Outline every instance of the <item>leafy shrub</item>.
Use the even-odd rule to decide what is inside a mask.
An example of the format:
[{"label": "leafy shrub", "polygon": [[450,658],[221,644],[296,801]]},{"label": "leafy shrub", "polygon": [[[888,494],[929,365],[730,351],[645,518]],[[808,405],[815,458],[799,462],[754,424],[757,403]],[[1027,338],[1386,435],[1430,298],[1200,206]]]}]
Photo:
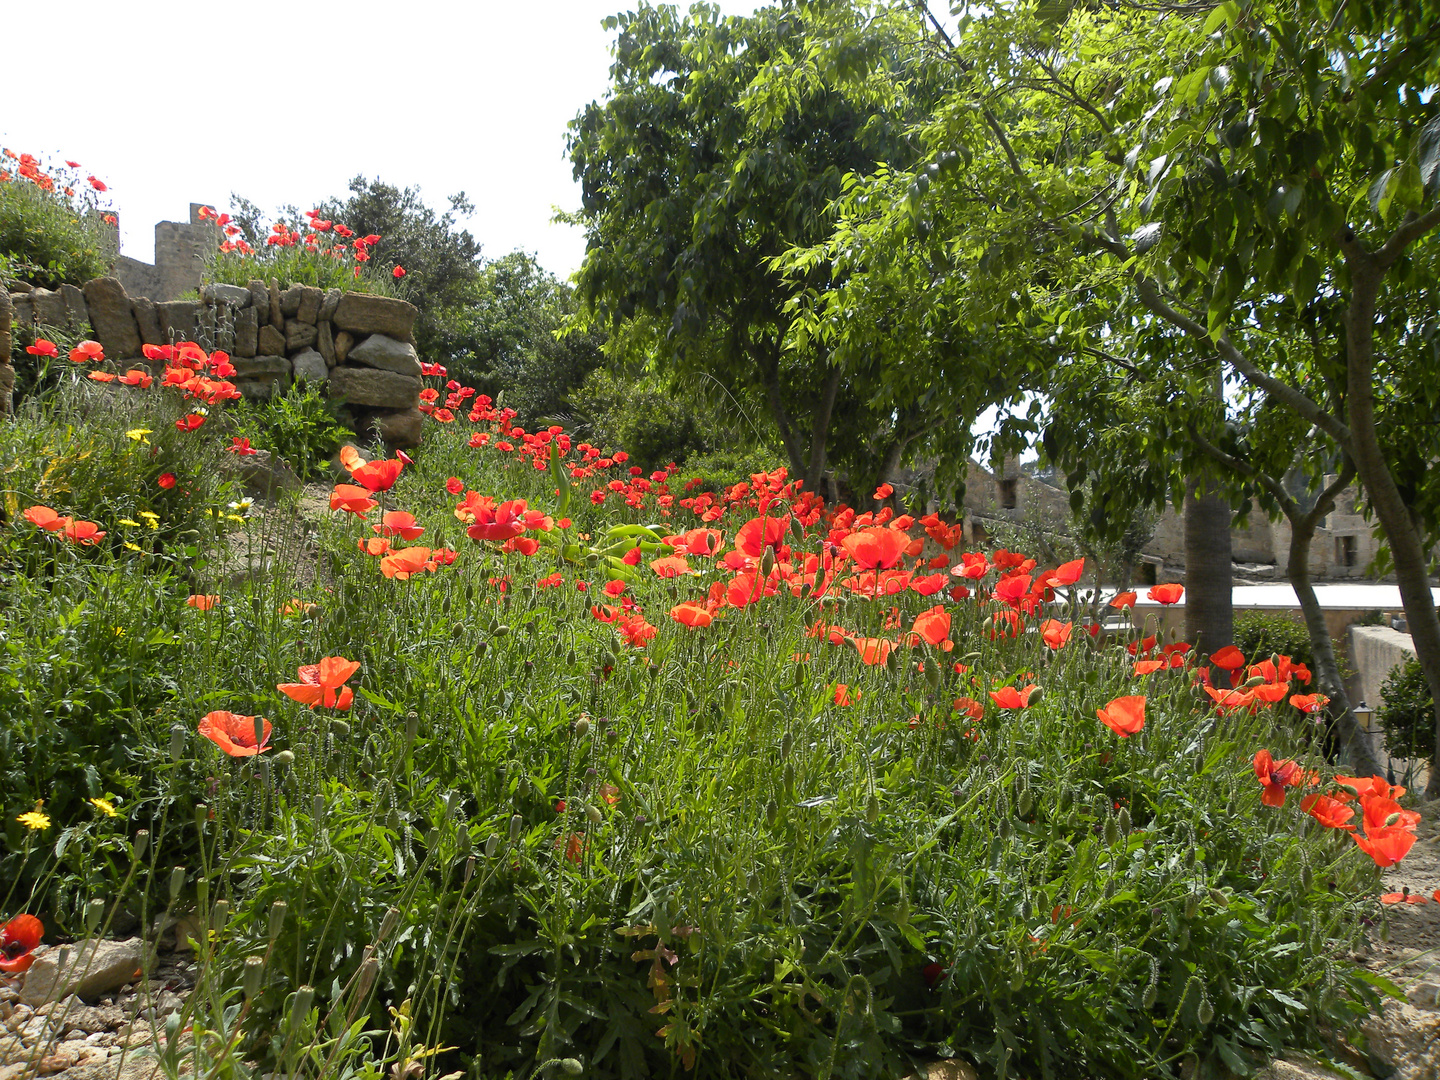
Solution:
[{"label": "leafy shrub", "polygon": [[[55,327],[43,324],[23,325],[16,323],[12,329],[11,362],[15,372],[14,400],[17,407],[28,398],[42,399],[52,394],[65,382],[68,372],[74,381],[75,366],[68,360],[68,352],[87,336],[88,328]],[[58,357],[31,354],[26,350],[38,339],[45,339],[55,344],[60,352]]]},{"label": "leafy shrub", "polygon": [[354,433],[339,420],[337,406],[312,383],[294,384],[285,395],[273,397],[261,403],[243,403],[227,415],[238,435],[249,438],[256,448],[270,450],[288,462],[302,479],[309,480],[320,474],[328,460],[344,442],[354,437]]},{"label": "leafy shrub", "polygon": [[0,252],[7,256],[9,274],[38,287],[54,288],[64,283],[75,284],[109,273],[118,253],[116,233],[98,199],[98,193],[77,171],[67,168],[43,169],[36,165],[27,166],[18,159],[0,161]]},{"label": "leafy shrub", "polygon": [[1434,752],[1435,722],[1433,698],[1419,661],[1413,657],[1392,669],[1381,688],[1384,705],[1376,715],[1384,734],[1387,753],[1394,757],[1422,759],[1429,759]]},{"label": "leafy shrub", "polygon": [[1303,622],[1282,612],[1248,611],[1235,618],[1234,634],[1236,647],[1248,658],[1254,661],[1276,654],[1289,656],[1293,661],[1314,668],[1313,650],[1308,631]]}]

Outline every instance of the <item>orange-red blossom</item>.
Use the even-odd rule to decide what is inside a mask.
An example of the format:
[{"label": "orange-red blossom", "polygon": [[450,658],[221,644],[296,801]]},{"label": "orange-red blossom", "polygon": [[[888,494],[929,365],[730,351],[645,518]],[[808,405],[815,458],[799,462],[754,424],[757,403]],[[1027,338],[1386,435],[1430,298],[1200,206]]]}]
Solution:
[{"label": "orange-red blossom", "polygon": [[344,685],[347,679],[359,669],[361,663],[337,656],[323,658],[318,664],[301,666],[298,670],[299,684],[277,684],[277,690],[294,700],[313,708],[319,706],[341,710],[349,709],[353,701],[353,689]]}]

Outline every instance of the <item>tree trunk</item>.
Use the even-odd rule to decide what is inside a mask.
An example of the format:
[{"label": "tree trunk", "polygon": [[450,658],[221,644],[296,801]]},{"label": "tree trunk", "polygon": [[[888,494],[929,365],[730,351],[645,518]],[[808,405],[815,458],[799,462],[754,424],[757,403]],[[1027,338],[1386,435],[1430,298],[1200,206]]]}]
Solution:
[{"label": "tree trunk", "polygon": [[1340,674],[1328,628],[1311,580],[1308,562],[1311,544],[1318,524],[1334,507],[1335,495],[1346,486],[1354,468],[1347,468],[1341,479],[1326,489],[1310,512],[1301,516],[1290,513],[1298,507],[1287,501],[1286,510],[1292,528],[1289,552],[1288,577],[1299,601],[1312,646],[1321,690],[1331,699],[1328,709],[1332,730],[1343,746],[1355,774],[1360,776],[1385,775],[1367,738],[1356,721]]},{"label": "tree trunk", "polygon": [[1212,653],[1233,642],[1231,513],[1229,501],[1201,479],[1187,482],[1184,504],[1185,592],[1185,637],[1198,652]]},{"label": "tree trunk", "polygon": [[809,491],[818,491],[821,480],[825,473],[830,420],[842,378],[842,370],[839,365],[832,365],[827,376],[823,391],[812,421],[812,426],[809,465],[804,475],[804,488]]},{"label": "tree trunk", "polygon": [[1440,622],[1428,578],[1426,554],[1422,539],[1390,471],[1378,439],[1375,425],[1373,375],[1373,328],[1376,298],[1383,271],[1370,254],[1347,252],[1351,278],[1351,301],[1345,316],[1347,356],[1347,412],[1352,444],[1350,451],[1373,510],[1390,546],[1398,585],[1417,659],[1424,673],[1435,703],[1436,742],[1430,765],[1426,799],[1440,798]]},{"label": "tree trunk", "polygon": [[755,347],[755,362],[760,374],[772,416],[788,457],[792,476],[805,476],[806,458],[784,405],[779,378],[779,344],[763,343]]}]

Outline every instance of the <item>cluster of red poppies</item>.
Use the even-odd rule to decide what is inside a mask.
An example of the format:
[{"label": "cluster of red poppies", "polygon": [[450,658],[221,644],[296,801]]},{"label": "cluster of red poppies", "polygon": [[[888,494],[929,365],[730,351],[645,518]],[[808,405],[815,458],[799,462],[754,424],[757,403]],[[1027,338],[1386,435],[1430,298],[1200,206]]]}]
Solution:
[{"label": "cluster of red poppies", "polygon": [[[18,180],[25,181],[44,191],[52,193],[62,193],[68,198],[74,198],[77,194],[75,184],[80,183],[77,172],[73,173],[75,180],[68,176],[58,177],[42,168],[42,161],[28,153],[16,153],[8,148],[0,148],[0,158],[16,162],[12,170],[0,166],[0,184]],[[85,177],[85,182],[94,192],[103,193],[108,190],[108,185],[92,174]],[[68,170],[80,170],[80,163],[66,160],[64,164]]]}]

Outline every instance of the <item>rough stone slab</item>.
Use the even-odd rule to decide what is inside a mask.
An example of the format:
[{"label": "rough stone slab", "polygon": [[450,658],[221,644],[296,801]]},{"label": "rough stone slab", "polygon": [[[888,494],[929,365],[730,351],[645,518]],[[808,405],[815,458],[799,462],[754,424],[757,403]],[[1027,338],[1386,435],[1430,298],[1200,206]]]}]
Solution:
[{"label": "rough stone slab", "polygon": [[316,343],[318,336],[318,329],[312,324],[296,319],[287,319],[285,331],[286,353],[292,353],[312,346]]},{"label": "rough stone slab", "polygon": [[277,279],[272,278],[268,284],[270,319],[270,324],[283,334],[285,317],[282,308],[281,295]]},{"label": "rough stone slab", "polygon": [[235,357],[231,362],[236,369],[236,379],[273,378],[290,374],[292,369],[291,361],[284,356],[274,355],[258,355],[250,358]]},{"label": "rough stone slab", "polygon": [[252,303],[252,296],[248,287],[219,283],[204,286],[201,294],[203,300],[209,303],[223,303],[233,308],[238,309],[245,307]]},{"label": "rough stone slab", "polygon": [[26,975],[19,1000],[32,1007],[57,1000],[72,994],[82,999],[93,999],[134,981],[143,963],[143,942],[139,938],[120,941],[97,940],[78,945],[51,949],[36,958]]},{"label": "rough stone slab", "polygon": [[382,334],[373,334],[349,350],[347,362],[390,371],[418,378],[423,374],[416,350],[410,345]]},{"label": "rough stone slab", "polygon": [[12,308],[11,322],[21,325],[30,326],[34,324],[34,308],[29,293],[16,293],[8,295]]},{"label": "rough stone slab", "polygon": [[288,320],[295,318],[300,308],[306,286],[292,283],[280,295],[281,314]]},{"label": "rough stone slab", "polygon": [[142,297],[132,298],[132,309],[143,344],[157,345],[166,344],[156,306],[150,299]]},{"label": "rough stone slab", "polygon": [[234,322],[235,354],[241,357],[252,357],[258,354],[258,314],[254,306],[237,311]]},{"label": "rough stone slab", "polygon": [[337,305],[333,319],[336,326],[358,335],[380,333],[402,341],[410,335],[418,312],[415,306],[403,300],[364,293],[345,293]]},{"label": "rough stone slab", "polygon": [[238,480],[245,493],[254,497],[273,498],[283,491],[298,491],[304,486],[286,461],[265,450],[259,450],[253,455],[223,454],[222,472]]},{"label": "rough stone slab", "polygon": [[316,287],[306,286],[302,288],[300,303],[295,317],[301,322],[313,325],[318,321],[320,309],[325,295],[324,291]]},{"label": "rough stone slab", "polygon": [[323,320],[328,321],[333,320],[334,313],[343,294],[341,289],[329,289],[325,294],[318,314],[317,321]]},{"label": "rough stone slab", "polygon": [[375,414],[371,420],[371,426],[379,437],[392,449],[411,449],[421,445],[425,417],[417,408],[394,412],[382,412]]},{"label": "rough stone slab", "polygon": [[251,295],[251,307],[257,312],[257,322],[268,318],[269,293],[265,282],[257,279],[249,282],[247,287]]},{"label": "rough stone slab", "polygon": [[367,368],[338,366],[331,371],[327,389],[329,396],[343,398],[348,404],[400,410],[415,408],[418,404],[422,380],[394,372]]},{"label": "rough stone slab", "polygon": [[317,323],[318,336],[317,341],[317,349],[328,365],[333,366],[337,362],[336,358],[332,324],[328,321],[323,319]]},{"label": "rough stone slab", "polygon": [[259,328],[257,339],[257,355],[275,355],[287,353],[286,340],[282,331],[277,329],[270,323]]},{"label": "rough stone slab", "polygon": [[355,337],[347,331],[341,330],[335,337],[334,347],[335,351],[336,363],[345,363],[348,357],[349,352],[355,344]]},{"label": "rough stone slab", "polygon": [[329,376],[330,366],[326,361],[322,354],[312,349],[305,349],[290,360],[296,382],[313,382],[323,385]]},{"label": "rough stone slab", "polygon": [[60,286],[59,291],[64,299],[67,324],[78,327],[88,324],[88,311],[82,290],[79,287],[66,283]]},{"label": "rough stone slab", "polygon": [[102,277],[86,282],[83,288],[90,323],[107,356],[112,359],[135,357],[141,354],[141,338],[131,307],[130,300],[119,280],[112,277]]},{"label": "rough stone slab", "polygon": [[291,384],[291,376],[287,374],[274,378],[250,379],[237,378],[233,380],[237,388],[246,400],[259,401],[267,401],[276,396],[283,396],[288,390]]},{"label": "rough stone slab", "polygon": [[42,288],[36,288],[30,294],[30,300],[34,309],[35,317],[39,322],[58,327],[66,326],[67,312],[64,298],[58,290],[54,291]]},{"label": "rough stone slab", "polygon": [[166,343],[195,339],[201,305],[188,301],[169,301],[156,304],[162,337]]}]

